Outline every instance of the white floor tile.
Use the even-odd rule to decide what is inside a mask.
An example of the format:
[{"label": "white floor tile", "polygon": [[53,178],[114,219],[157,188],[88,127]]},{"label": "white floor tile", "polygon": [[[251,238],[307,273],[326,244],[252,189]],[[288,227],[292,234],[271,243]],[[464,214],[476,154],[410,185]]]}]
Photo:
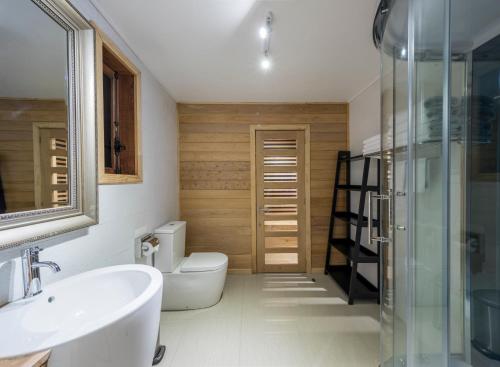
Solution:
[{"label": "white floor tile", "polygon": [[329,277],[322,275],[282,274],[260,274],[256,275],[228,275],[222,301],[214,307],[202,310],[163,312],[161,322],[161,342],[167,346],[167,354],[160,367],[282,367],[321,367],[325,366],[352,367],[378,367],[378,304],[347,305],[344,295]]}]

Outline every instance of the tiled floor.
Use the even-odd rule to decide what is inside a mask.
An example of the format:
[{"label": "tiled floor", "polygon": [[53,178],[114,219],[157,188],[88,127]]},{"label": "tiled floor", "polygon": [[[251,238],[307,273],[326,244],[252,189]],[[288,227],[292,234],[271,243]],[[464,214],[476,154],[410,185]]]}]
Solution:
[{"label": "tiled floor", "polygon": [[378,349],[379,309],[377,304],[359,304],[348,306],[342,293],[331,279],[322,275],[305,276],[289,274],[261,274],[257,275],[228,275],[222,301],[212,308],[189,311],[166,312],[161,315],[161,342],[167,346],[167,354],[160,367],[222,367],[226,366],[285,367],[305,366],[366,367],[378,366]]}]

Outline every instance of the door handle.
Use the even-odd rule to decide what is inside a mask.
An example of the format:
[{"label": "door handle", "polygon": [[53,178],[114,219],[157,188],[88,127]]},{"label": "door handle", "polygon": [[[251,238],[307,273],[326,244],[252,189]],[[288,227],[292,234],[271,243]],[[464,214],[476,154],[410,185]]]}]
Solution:
[{"label": "door handle", "polygon": [[[373,219],[372,206],[373,208],[372,201],[373,199],[380,200],[389,200],[388,206],[389,208],[389,219],[391,216],[391,212],[390,195],[386,195],[380,194],[374,195],[370,190],[368,193],[368,240],[369,244],[373,244],[377,242],[385,243],[389,242],[389,238],[381,236],[377,236],[373,237]],[[381,218],[378,218],[380,224]]]}]

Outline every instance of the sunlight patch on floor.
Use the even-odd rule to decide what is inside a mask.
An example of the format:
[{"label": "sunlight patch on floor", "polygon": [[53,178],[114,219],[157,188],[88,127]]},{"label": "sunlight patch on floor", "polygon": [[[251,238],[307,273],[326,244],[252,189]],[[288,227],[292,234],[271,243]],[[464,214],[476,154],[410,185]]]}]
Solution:
[{"label": "sunlight patch on floor", "polygon": [[264,286],[263,291],[280,292],[288,292],[292,291],[301,292],[324,292],[328,291],[324,288],[318,287],[309,287],[311,288],[305,287],[294,287],[296,288],[290,287],[265,287]]},{"label": "sunlight patch on floor", "polygon": [[266,305],[289,306],[310,305],[308,306],[319,305],[347,305],[347,302],[343,299],[339,297],[299,297],[295,298],[283,297],[279,297],[277,298],[267,298],[262,302]]}]

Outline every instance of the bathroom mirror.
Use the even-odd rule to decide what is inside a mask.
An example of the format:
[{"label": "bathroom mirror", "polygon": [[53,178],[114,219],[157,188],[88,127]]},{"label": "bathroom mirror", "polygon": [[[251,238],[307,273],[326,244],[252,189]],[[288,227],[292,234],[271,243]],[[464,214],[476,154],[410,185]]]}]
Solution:
[{"label": "bathroom mirror", "polygon": [[1,0],[0,5],[0,137],[0,250],[13,247],[95,224],[97,219],[95,120],[95,83],[94,70],[95,64],[94,31],[91,25],[65,0]]}]

